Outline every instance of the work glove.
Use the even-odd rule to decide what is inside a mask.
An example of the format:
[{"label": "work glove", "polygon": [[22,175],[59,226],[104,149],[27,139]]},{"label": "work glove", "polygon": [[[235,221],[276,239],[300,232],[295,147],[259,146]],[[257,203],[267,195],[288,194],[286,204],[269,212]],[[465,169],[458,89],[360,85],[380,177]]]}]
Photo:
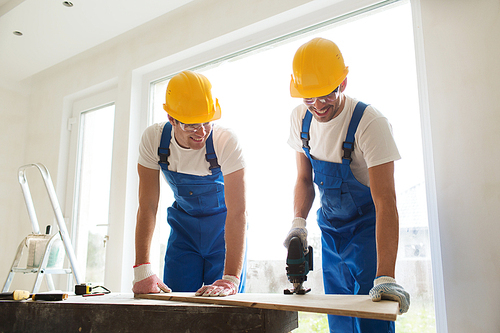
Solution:
[{"label": "work glove", "polygon": [[195,294],[195,296],[227,296],[236,294],[238,292],[239,282],[240,284],[239,278],[233,275],[224,275],[221,279],[216,281],[211,285],[207,285],[200,288]]},{"label": "work glove", "polygon": [[145,263],[140,265],[134,266],[134,278],[132,291],[137,294],[159,293],[162,291],[167,292],[165,293],[171,292],[171,289],[158,278],[156,274],[152,271],[150,263]]},{"label": "work glove", "polygon": [[288,249],[291,238],[295,237],[299,237],[303,246],[305,252],[308,248],[307,241],[307,237],[308,233],[306,227],[306,220],[303,218],[299,217],[295,217],[292,223],[292,226],[290,230],[283,243],[284,246]]},{"label": "work glove", "polygon": [[374,286],[369,292],[372,301],[376,302],[382,300],[380,299],[385,299],[399,302],[400,310],[399,308],[399,313],[402,314],[408,311],[410,303],[410,295],[405,291],[403,287],[397,284],[395,279],[391,277],[387,276],[379,276],[374,281]]}]

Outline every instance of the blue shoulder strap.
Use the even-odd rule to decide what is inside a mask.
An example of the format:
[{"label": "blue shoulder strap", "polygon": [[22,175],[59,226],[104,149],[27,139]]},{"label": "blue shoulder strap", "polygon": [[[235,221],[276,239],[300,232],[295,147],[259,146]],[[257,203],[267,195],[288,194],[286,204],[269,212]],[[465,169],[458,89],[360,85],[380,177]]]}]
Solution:
[{"label": "blue shoulder strap", "polygon": [[209,169],[212,171],[212,175],[220,172],[220,166],[218,163],[217,157],[214,150],[213,141],[213,129],[206,141],[206,159],[209,163],[210,165]]},{"label": "blue shoulder strap", "polygon": [[160,146],[158,149],[158,154],[160,159],[158,163],[160,164],[164,164],[169,165],[168,158],[170,154],[169,145],[170,147],[172,124],[171,126],[170,122],[166,122],[164,126],[161,139]]},{"label": "blue shoulder strap", "polygon": [[312,118],[312,113],[308,110],[307,110],[302,122],[302,129],[300,135],[302,142],[302,147],[305,152],[307,157],[310,159],[310,150],[309,141],[310,139],[309,130]]},{"label": "blue shoulder strap", "polygon": [[354,137],[361,118],[367,105],[361,102],[358,102],[355,108],[350,122],[345,140],[342,147],[343,151],[342,163],[349,165],[352,160],[351,155],[354,150],[354,145],[355,137]]},{"label": "blue shoulder strap", "polygon": [[[169,149],[171,138],[171,132],[172,126],[169,121],[165,123],[163,130],[160,145],[158,149],[158,154],[160,159],[158,163],[163,164],[169,165],[168,158],[170,154],[170,149]],[[206,141],[206,159],[210,164],[209,168],[213,174],[220,172],[220,166],[218,163],[217,157],[214,150],[213,143],[213,131],[212,131]]]},{"label": "blue shoulder strap", "polygon": [[[342,163],[349,165],[352,160],[351,155],[354,150],[354,137],[361,118],[367,105],[361,102],[358,102],[355,108],[350,122],[345,140],[342,147],[343,151]],[[309,159],[310,157],[310,148],[309,143],[310,137],[309,132],[310,126],[312,119],[312,113],[308,110],[307,110],[302,122],[302,129],[300,135],[302,142],[302,147],[306,154]]]}]

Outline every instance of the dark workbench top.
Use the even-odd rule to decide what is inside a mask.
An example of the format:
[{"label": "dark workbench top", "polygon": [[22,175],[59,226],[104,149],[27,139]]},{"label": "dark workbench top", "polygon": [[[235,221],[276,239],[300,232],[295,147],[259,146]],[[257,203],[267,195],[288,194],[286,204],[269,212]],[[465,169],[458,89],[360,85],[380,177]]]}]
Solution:
[{"label": "dark workbench top", "polygon": [[144,332],[170,332],[174,333],[195,332],[289,332],[298,327],[298,319],[297,312],[260,309],[206,304],[200,304],[142,299],[134,299],[133,294],[120,294],[112,293],[107,295],[86,297],[78,296],[70,296],[67,300],[50,302],[42,301],[0,301],[0,332]]}]

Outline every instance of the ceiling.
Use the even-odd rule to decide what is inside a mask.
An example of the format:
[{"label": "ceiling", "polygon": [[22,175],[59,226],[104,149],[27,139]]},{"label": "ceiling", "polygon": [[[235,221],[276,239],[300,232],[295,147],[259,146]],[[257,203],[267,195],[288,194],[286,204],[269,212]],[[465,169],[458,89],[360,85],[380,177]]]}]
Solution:
[{"label": "ceiling", "polygon": [[[188,3],[194,0],[73,0],[69,1],[57,0],[0,0],[0,81],[4,83],[17,82],[121,34]],[[72,2],[72,7],[64,6],[65,2]],[[14,35],[15,30],[21,32],[22,36]]]}]

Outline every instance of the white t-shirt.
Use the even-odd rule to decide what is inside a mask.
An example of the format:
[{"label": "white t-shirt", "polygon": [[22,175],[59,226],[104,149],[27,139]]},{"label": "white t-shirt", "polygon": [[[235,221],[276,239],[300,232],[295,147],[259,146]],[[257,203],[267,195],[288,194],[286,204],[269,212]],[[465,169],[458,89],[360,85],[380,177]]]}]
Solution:
[{"label": "white t-shirt", "polygon": [[[369,187],[368,168],[397,160],[401,158],[394,140],[390,123],[378,110],[369,105],[365,110],[355,134],[354,150],[352,154],[351,170],[358,181]],[[358,101],[345,95],[346,101],[343,111],[338,116],[327,122],[317,122],[313,116],[309,132],[310,136],[309,144],[311,156],[315,159],[337,163],[342,163],[343,150],[342,145],[346,138],[347,130],[355,107]],[[290,133],[288,144],[298,152],[304,152],[300,136],[302,121],[307,110],[304,104],[298,106],[292,111]]]},{"label": "white t-shirt", "polygon": [[[242,151],[241,147],[234,132],[226,128],[221,127],[213,124],[213,136],[214,148],[223,176],[239,170],[245,167]],[[176,172],[201,176],[211,175],[210,166],[205,157],[206,149],[201,149],[197,150],[181,147],[174,138],[174,128],[172,127],[170,146],[170,152],[168,170]],[[139,156],[138,163],[147,168],[159,170],[160,168],[159,163],[158,148],[160,145],[163,128],[166,122],[153,124],[144,131],[139,148]]]}]

